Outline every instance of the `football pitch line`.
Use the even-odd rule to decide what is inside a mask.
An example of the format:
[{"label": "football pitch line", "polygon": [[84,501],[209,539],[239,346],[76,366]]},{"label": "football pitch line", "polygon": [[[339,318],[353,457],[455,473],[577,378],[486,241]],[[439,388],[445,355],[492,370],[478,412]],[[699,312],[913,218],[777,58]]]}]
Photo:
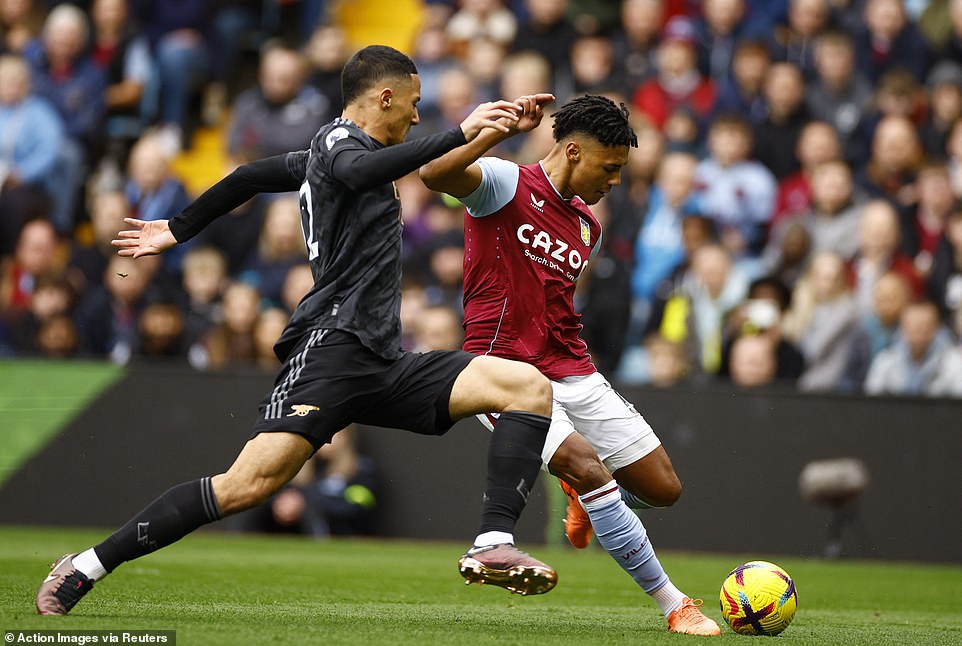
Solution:
[{"label": "football pitch line", "polygon": [[[100,541],[105,532],[73,529],[0,527],[0,631],[77,630],[174,630],[178,645],[247,644],[582,644],[589,645],[687,643],[704,639],[668,634],[659,610],[602,551],[522,546],[558,569],[559,587],[545,595],[521,598],[499,589],[463,585],[455,564],[465,545],[391,540],[315,540],[199,532],[166,549],[128,564],[100,583],[67,617],[38,617],[33,612],[33,597],[51,559]],[[665,552],[658,554],[675,583],[690,594],[705,599],[705,613],[721,623],[718,601],[720,583],[735,565],[757,558],[776,562],[793,576],[798,590],[798,612],[792,625],[778,638],[778,644],[961,644],[962,636],[962,566],[789,558],[775,554],[714,555]],[[749,640],[724,628],[721,642]]]}]

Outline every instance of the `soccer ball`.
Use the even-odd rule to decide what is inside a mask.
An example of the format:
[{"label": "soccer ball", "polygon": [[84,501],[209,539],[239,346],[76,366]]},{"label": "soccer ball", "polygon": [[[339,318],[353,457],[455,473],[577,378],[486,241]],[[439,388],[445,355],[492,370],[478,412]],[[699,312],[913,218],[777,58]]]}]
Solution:
[{"label": "soccer ball", "polygon": [[797,594],[793,580],[786,571],[774,564],[763,561],[752,561],[736,567],[723,582],[720,592],[720,603],[722,616],[734,632],[746,635],[776,635],[782,632],[793,620],[797,607]]}]

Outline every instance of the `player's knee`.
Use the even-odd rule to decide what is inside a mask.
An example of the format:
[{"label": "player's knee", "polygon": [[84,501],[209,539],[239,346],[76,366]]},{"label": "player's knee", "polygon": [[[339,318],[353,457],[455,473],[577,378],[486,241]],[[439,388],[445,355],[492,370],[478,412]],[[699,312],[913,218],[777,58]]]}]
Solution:
[{"label": "player's knee", "polygon": [[664,478],[654,490],[647,496],[649,504],[655,507],[669,507],[675,504],[681,496],[683,488],[681,483],[676,474],[672,472]]},{"label": "player's knee", "polygon": [[603,486],[612,480],[611,474],[590,447],[586,450],[583,445],[564,442],[558,449],[552,457],[548,465],[549,472],[563,480],[580,494],[584,494]]},{"label": "player's knee", "polygon": [[516,400],[513,407],[520,410],[524,410],[546,416],[550,415],[552,407],[552,391],[550,381],[535,368],[527,364],[518,364],[516,377],[517,381],[515,394]]},{"label": "player's knee", "polygon": [[227,474],[218,487],[215,480],[215,494],[222,513],[228,515],[249,509],[264,503],[275,493],[279,490],[283,483],[278,484],[273,478],[268,477],[238,478]]}]

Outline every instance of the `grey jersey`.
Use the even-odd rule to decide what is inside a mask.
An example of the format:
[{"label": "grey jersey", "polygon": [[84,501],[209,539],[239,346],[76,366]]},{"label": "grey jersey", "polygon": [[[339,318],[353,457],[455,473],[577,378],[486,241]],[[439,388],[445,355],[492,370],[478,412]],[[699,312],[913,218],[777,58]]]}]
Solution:
[{"label": "grey jersey", "polygon": [[400,298],[401,242],[400,199],[392,181],[361,191],[353,191],[332,176],[332,166],[336,156],[348,150],[372,151],[383,147],[352,122],[339,118],[321,128],[312,141],[311,150],[289,153],[289,163],[293,171],[305,177],[300,189],[301,221],[315,283],[296,309],[287,328],[278,342],[277,355],[286,356],[300,337],[311,328],[336,328],[356,335],[364,345],[385,358],[398,358],[401,354]]}]

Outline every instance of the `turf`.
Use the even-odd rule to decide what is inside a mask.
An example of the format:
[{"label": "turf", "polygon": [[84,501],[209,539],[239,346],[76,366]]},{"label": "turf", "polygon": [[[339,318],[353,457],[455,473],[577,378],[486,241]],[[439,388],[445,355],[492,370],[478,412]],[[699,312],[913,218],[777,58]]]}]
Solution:
[{"label": "turf", "polygon": [[[560,583],[554,591],[539,597],[515,597],[500,589],[463,585],[454,565],[463,545],[371,540],[314,541],[309,539],[241,536],[201,532],[171,547],[127,565],[100,584],[68,617],[40,617],[33,615],[33,596],[50,560],[101,539],[102,532],[0,527],[0,629],[40,629],[95,630],[174,629],[179,645],[241,644],[554,644],[697,643],[697,638],[668,634],[658,610],[601,550],[576,551],[562,548],[534,548],[534,552],[558,568]],[[962,644],[962,567],[871,562],[805,560],[759,554],[741,556],[665,553],[660,557],[678,586],[706,600],[705,612],[721,622],[717,599],[719,584],[732,567],[750,558],[767,558],[785,567],[796,580],[800,608],[794,622],[776,644]],[[748,643],[724,627],[720,642]]]}]

